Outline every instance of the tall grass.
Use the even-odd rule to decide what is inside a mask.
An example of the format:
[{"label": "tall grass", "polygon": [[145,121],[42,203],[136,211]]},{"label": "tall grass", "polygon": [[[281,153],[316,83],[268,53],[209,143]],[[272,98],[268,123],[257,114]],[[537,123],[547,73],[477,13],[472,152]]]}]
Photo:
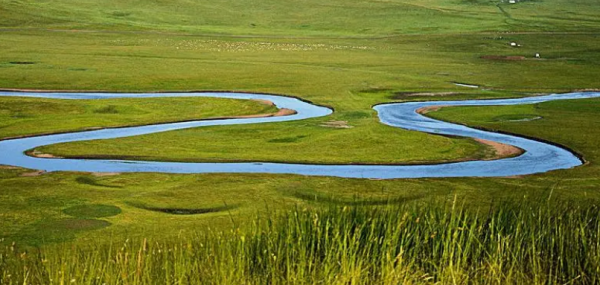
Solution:
[{"label": "tall grass", "polygon": [[471,211],[459,206],[434,204],[430,205],[394,205],[379,207],[334,207],[318,210],[295,209],[272,217],[256,219],[250,227],[228,231],[207,231],[196,236],[161,242],[142,240],[82,247],[65,245],[32,250],[21,250],[14,244],[3,249],[0,254],[0,284],[283,284],[427,284],[431,283],[452,284],[594,284],[600,282],[600,208],[593,206],[580,207],[572,205],[549,206],[502,205],[484,213]]}]

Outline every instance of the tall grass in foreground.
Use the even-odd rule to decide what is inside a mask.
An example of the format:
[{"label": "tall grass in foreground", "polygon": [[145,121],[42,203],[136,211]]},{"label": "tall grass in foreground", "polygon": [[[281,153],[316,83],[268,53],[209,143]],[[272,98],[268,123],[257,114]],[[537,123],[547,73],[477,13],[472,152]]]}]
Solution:
[{"label": "tall grass in foreground", "polygon": [[67,245],[37,250],[22,251],[12,245],[0,251],[0,284],[268,284],[424,284],[431,283],[454,284],[589,284],[600,283],[600,209],[595,207],[562,206],[533,206],[505,205],[481,214],[452,205],[401,205],[377,207],[333,207],[320,210],[292,210],[274,217],[257,219],[247,230],[210,231],[191,238],[157,242],[148,240],[130,241],[82,248]]}]

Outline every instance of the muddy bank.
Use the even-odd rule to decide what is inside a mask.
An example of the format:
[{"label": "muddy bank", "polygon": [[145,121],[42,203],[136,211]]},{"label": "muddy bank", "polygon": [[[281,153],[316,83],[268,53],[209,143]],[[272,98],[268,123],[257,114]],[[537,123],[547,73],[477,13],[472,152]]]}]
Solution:
[{"label": "muddy bank", "polygon": [[511,145],[505,144],[483,139],[475,139],[475,141],[476,141],[491,147],[494,151],[495,152],[495,156],[491,158],[486,159],[488,160],[497,159],[508,157],[512,157],[520,155],[524,153],[525,152],[521,149]]}]

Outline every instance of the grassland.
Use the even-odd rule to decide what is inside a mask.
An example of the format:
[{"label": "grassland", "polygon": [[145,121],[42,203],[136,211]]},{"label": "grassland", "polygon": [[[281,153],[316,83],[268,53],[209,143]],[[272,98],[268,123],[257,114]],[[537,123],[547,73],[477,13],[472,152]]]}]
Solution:
[{"label": "grassland", "polygon": [[[200,228],[228,227],[240,225],[242,221],[232,222],[231,217],[240,217],[285,209],[292,205],[354,205],[364,203],[375,205],[387,204],[390,200],[399,204],[422,200],[445,201],[457,198],[470,207],[484,209],[500,201],[539,197],[550,195],[558,201],[571,200],[583,204],[595,204],[600,197],[597,191],[598,176],[596,140],[598,136],[595,117],[600,109],[595,107],[600,99],[545,103],[529,106],[491,107],[468,107],[476,110],[465,111],[460,108],[448,108],[430,114],[475,125],[542,138],[566,145],[585,156],[588,164],[574,169],[516,178],[495,178],[414,179],[385,181],[259,174],[253,175],[231,175],[227,174],[205,175],[127,174],[99,177],[84,173],[55,173],[34,177],[19,177],[25,170],[2,170],[3,178],[0,182],[3,191],[0,197],[5,205],[2,215],[3,221],[12,226],[5,228],[5,238],[27,244],[34,244],[70,240],[77,237],[81,240],[97,240],[96,236],[173,236],[192,233]],[[51,232],[39,230],[63,220],[77,218],[65,214],[63,210],[77,206],[88,206],[96,204],[116,206],[122,210],[121,214],[100,219],[112,223],[94,231],[73,231],[68,225],[56,226]],[[498,122],[497,118],[513,117],[521,114],[534,115],[544,118],[528,122]],[[179,209],[204,214],[169,214]],[[221,211],[209,211],[216,208]]]},{"label": "grassland", "polygon": [[[172,132],[164,136],[158,134],[128,139],[118,139],[106,144],[90,142],[75,145],[67,144],[37,148],[40,152],[65,157],[102,158],[194,162],[237,162],[241,161],[252,162],[261,161],[332,164],[348,163],[359,164],[408,164],[479,159],[493,156],[494,151],[469,139],[452,139],[439,136],[429,141],[427,134],[388,131],[389,127],[374,123],[374,117],[364,121],[373,127],[366,128],[361,125],[350,125],[351,129],[335,127],[322,120],[310,122],[300,121],[273,129],[272,125],[259,125],[230,128],[210,127],[181,132]],[[152,146],[157,144],[166,147],[158,149],[151,147],[138,147],[142,145]],[[407,145],[398,147],[400,141]],[[245,144],[236,144],[241,140]],[[361,122],[355,118],[354,122]]]},{"label": "grassland", "polygon": [[516,203],[504,204],[483,213],[473,213],[455,202],[446,204],[435,203],[424,206],[350,207],[330,207],[319,210],[296,209],[275,217],[257,219],[248,229],[225,232],[204,232],[192,238],[179,238],[166,242],[145,239],[123,240],[105,245],[92,244],[83,249],[63,246],[26,252],[13,244],[0,249],[0,282],[7,284],[20,284],[24,283],[47,284],[81,283],[86,284],[306,284],[577,284],[596,284],[599,278],[598,263],[600,253],[598,207],[563,204],[559,207],[551,206],[549,196],[541,200],[537,197]]},{"label": "grassland", "polygon": [[105,2],[64,0],[54,1],[14,1],[2,0],[2,26],[9,28],[40,28],[83,29],[105,29],[120,31],[157,31],[247,35],[324,36],[345,36],[362,37],[374,35],[440,33],[458,33],[488,31],[597,31],[598,20],[596,16],[599,9],[594,1],[579,0],[574,2],[563,0],[547,2],[526,1],[517,6],[495,1],[438,1],[424,0],[409,2],[395,0],[389,1],[364,1],[351,3],[339,0],[317,1],[313,0],[300,2],[290,0],[278,1],[272,0],[259,2],[247,0],[235,1],[193,2],[180,0],[172,1],[126,1],[110,0]]},{"label": "grassland", "polygon": [[[380,125],[371,106],[388,101],[501,98],[600,88],[596,74],[600,65],[600,8],[595,1],[525,1],[513,5],[486,1],[0,1],[0,88],[121,92],[217,90],[288,94],[336,109],[334,115],[305,121],[254,126],[213,127],[116,140],[49,146],[42,151],[68,156],[135,157],[140,159],[236,161],[235,160],[303,161],[320,163],[409,163],[485,156],[486,150],[472,141],[416,133]],[[17,247],[43,246],[45,257],[53,262],[28,268],[70,265],[75,275],[100,257],[86,259],[87,244],[104,248],[109,241],[136,240],[136,248],[127,247],[128,261],[145,237],[159,244],[153,249],[198,248],[198,240],[181,239],[181,244],[161,244],[178,236],[191,237],[246,226],[248,217],[307,207],[308,215],[328,206],[360,207],[361,215],[378,215],[378,221],[399,222],[394,215],[364,205],[443,203],[456,199],[471,211],[485,212],[502,201],[549,199],[551,206],[564,204],[566,200],[582,205],[569,219],[581,223],[546,222],[544,227],[522,228],[495,211],[500,224],[525,230],[512,236],[560,233],[561,244],[576,245],[582,231],[590,245],[585,252],[592,254],[594,218],[589,228],[566,231],[582,223],[594,212],[586,207],[599,203],[598,100],[551,102],[531,106],[450,108],[428,114],[435,117],[491,129],[532,136],[568,146],[585,157],[587,164],[571,170],[511,178],[413,179],[383,181],[265,174],[215,174],[215,175],[124,174],[99,177],[89,173],[51,173],[33,177],[22,176],[32,170],[0,168],[0,237],[9,250],[13,240]],[[0,99],[0,137],[248,113],[271,112],[271,108],[248,102],[198,99],[65,102],[64,100]],[[488,263],[503,266],[498,282],[592,283],[590,267],[576,262],[582,255],[563,255],[580,267],[572,270],[555,264],[540,264],[531,251],[501,252],[515,248],[519,238],[502,240],[511,243],[492,256],[521,256],[520,262],[541,265],[532,269],[506,260]],[[433,251],[414,251],[400,278],[436,275],[438,279],[495,277],[477,270],[487,259],[465,253],[467,264],[458,259],[422,259]],[[372,268],[376,266],[359,254],[348,257],[348,261],[366,263],[330,272],[273,270],[274,274],[296,271],[302,280],[348,281],[346,279],[327,279],[366,272],[391,272]],[[235,280],[218,279],[235,270],[236,273],[246,273],[235,259],[223,263],[223,271],[206,272],[207,280],[261,282],[285,276],[236,275]],[[448,234],[437,245],[467,245],[453,242],[451,228],[435,228],[433,222],[427,232],[420,225],[413,228],[425,238],[431,231]],[[159,261],[181,265],[195,258],[192,251],[164,259],[148,259],[148,268],[158,268]],[[441,219],[445,209],[391,208],[417,215],[429,213]],[[113,273],[130,268],[131,262],[108,268],[103,278],[117,278]],[[555,245],[544,242],[539,252],[557,253],[554,257],[540,256],[546,261],[558,256]],[[241,238],[222,238],[223,249],[241,245]],[[19,261],[15,256],[1,255],[0,267]],[[353,128],[330,128],[328,121],[342,121]],[[455,86],[454,81],[479,85],[478,89]],[[342,227],[347,215],[332,211]],[[479,249],[507,244],[486,242]],[[148,276],[186,276],[186,272]],[[417,264],[418,259],[431,260],[433,265]],[[536,272],[548,279],[530,280]],[[514,122],[515,119],[542,117],[531,121]],[[473,224],[494,228],[482,220]],[[49,269],[55,281],[58,267]],[[456,268],[457,271],[443,273],[442,268]],[[533,212],[515,212],[525,218]],[[545,219],[556,214],[544,211]],[[365,281],[381,280],[371,275]]]},{"label": "grassland", "polygon": [[0,102],[0,139],[14,137],[100,128],[149,124],[221,117],[266,114],[278,112],[276,107],[255,101],[226,99],[222,100],[216,100],[204,98],[174,98],[91,100],[65,100],[11,97],[1,97]]}]

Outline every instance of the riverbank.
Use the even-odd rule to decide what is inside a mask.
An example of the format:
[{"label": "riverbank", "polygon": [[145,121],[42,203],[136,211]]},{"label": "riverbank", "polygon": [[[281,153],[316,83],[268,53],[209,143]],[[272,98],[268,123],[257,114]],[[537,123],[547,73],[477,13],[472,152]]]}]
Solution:
[{"label": "riverbank", "polygon": [[[293,98],[270,95],[235,93],[211,93],[163,94],[167,97],[188,96],[258,100],[272,102],[280,108],[279,112],[296,114],[288,117],[268,116],[254,116],[233,120],[216,120],[146,126],[104,130],[0,141],[0,146],[12,151],[0,154],[0,162],[28,168],[56,171],[57,170],[95,172],[159,172],[164,171],[172,173],[251,173],[294,174],[321,176],[334,176],[352,178],[370,178],[383,179],[400,178],[510,176],[540,173],[558,169],[566,169],[581,165],[582,161],[573,153],[568,150],[549,144],[520,137],[466,128],[460,125],[423,118],[421,114],[431,105],[438,106],[461,105],[502,105],[533,104],[557,100],[580,99],[600,97],[600,92],[558,94],[512,99],[428,102],[379,105],[375,107],[383,124],[407,129],[453,136],[460,136],[476,138],[495,148],[496,155],[514,155],[525,151],[527,156],[518,156],[512,159],[409,166],[375,165],[329,165],[258,163],[192,163],[180,164],[169,162],[146,161],[143,166],[130,161],[54,159],[27,157],[23,154],[29,150],[45,145],[44,141],[49,141],[55,144],[77,141],[87,141],[145,135],[162,132],[205,126],[278,122],[321,117],[330,115],[333,111]],[[87,98],[140,97],[148,94],[93,94],[77,93],[77,98]],[[26,96],[52,98],[59,98],[65,94],[23,93],[2,93],[6,96]],[[510,148],[504,142],[508,142],[516,147]]]}]

